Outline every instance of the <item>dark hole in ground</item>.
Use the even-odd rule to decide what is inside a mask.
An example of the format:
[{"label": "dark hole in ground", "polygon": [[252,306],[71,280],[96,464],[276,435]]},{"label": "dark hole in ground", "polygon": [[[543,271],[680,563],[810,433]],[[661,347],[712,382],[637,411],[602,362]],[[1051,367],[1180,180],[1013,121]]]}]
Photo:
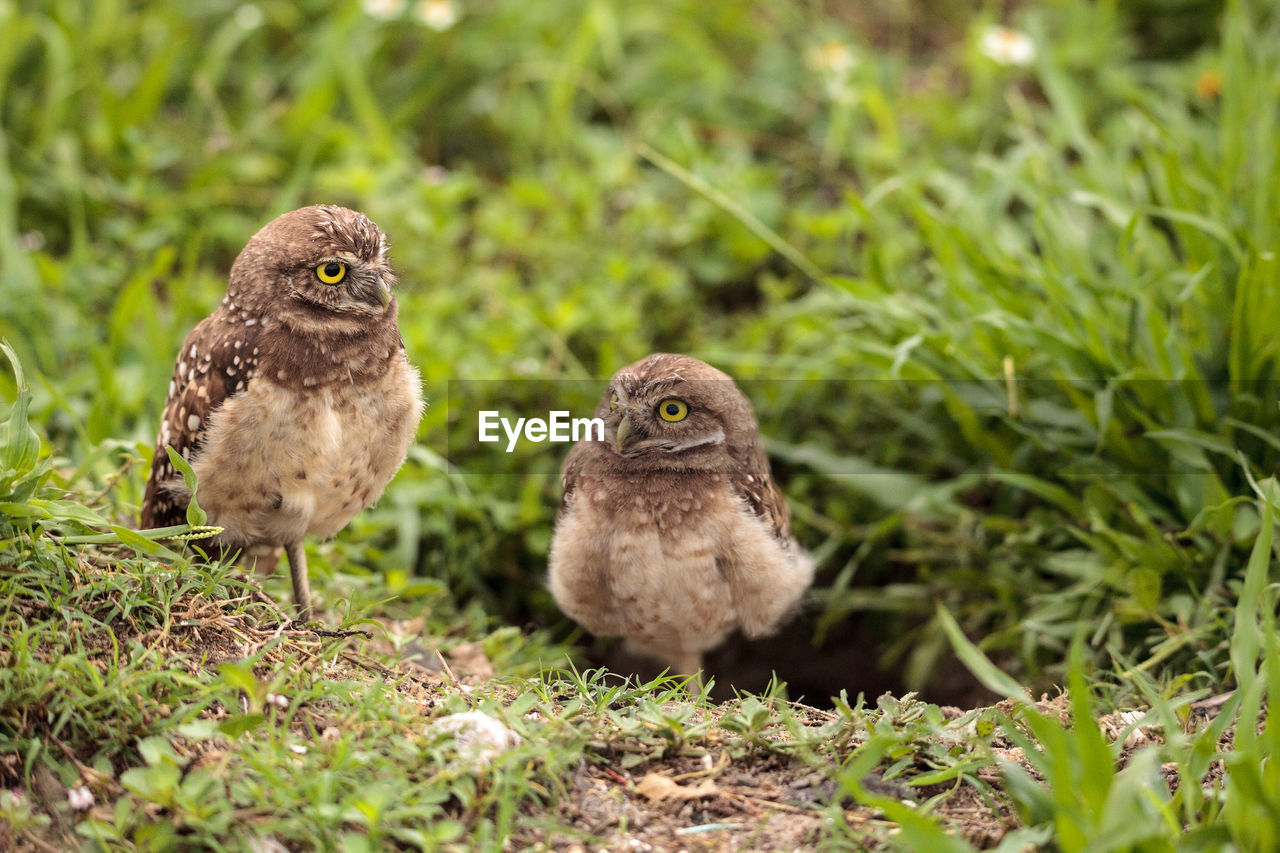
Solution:
[{"label": "dark hole in ground", "polygon": [[[831,708],[833,698],[845,690],[852,704],[861,692],[869,705],[886,692],[899,696],[908,691],[900,667],[885,668],[881,663],[882,651],[891,639],[877,634],[881,625],[870,620],[849,619],[830,631],[820,647],[813,644],[815,614],[804,614],[791,621],[777,635],[752,641],[735,634],[723,646],[706,656],[703,670],[716,678],[712,696],[718,700],[732,699],[734,689],[756,693],[765,691],[773,674],[787,684],[787,696],[815,707]],[[944,661],[928,684],[917,690],[921,699],[932,703],[969,708],[990,704],[1000,698],[989,692],[954,658]],[[618,674],[636,674],[646,679],[659,675],[663,667],[651,660],[628,652],[619,641],[590,650],[588,666],[603,666]]]}]

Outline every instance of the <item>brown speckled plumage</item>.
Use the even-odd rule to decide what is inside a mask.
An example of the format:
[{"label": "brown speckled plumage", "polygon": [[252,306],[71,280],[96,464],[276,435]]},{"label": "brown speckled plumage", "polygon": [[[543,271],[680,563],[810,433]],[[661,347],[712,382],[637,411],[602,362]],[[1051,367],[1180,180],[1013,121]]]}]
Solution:
[{"label": "brown speckled plumage", "polygon": [[[812,562],[792,536],[788,509],[772,478],[750,404],[726,374],[698,360],[683,355],[655,354],[616,373],[595,415],[605,420],[605,442],[583,441],[572,447],[563,466],[564,494],[550,554],[550,588],[560,606],[571,617],[595,634],[626,637],[632,644],[681,672],[697,672],[702,653],[720,644],[735,627],[752,637],[770,634],[794,607],[812,579]],[[674,400],[687,406],[687,414],[670,423],[658,413]]]},{"label": "brown speckled plumage", "polygon": [[[170,385],[142,510],[143,528],[182,524],[190,496],[163,449],[169,444],[192,464],[198,478],[198,498],[213,524],[226,528],[216,541],[201,544],[226,551],[258,545],[283,546],[289,558],[297,603],[305,619],[310,611],[302,538],[305,534],[334,535],[357,511],[373,503],[404,459],[422,412],[420,376],[407,361],[397,325],[397,302],[390,292],[396,281],[388,261],[386,237],[363,214],[336,206],[316,205],[281,215],[248,242],[232,267],[228,291],[220,306],[192,330],[180,351]],[[316,269],[332,262],[346,267],[340,282],[324,283]]]}]

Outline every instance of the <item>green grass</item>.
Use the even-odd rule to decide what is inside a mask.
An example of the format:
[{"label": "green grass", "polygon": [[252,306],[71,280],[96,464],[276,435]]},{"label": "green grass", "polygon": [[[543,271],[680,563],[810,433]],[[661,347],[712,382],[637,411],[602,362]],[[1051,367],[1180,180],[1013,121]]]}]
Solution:
[{"label": "green grass", "polygon": [[[99,838],[104,846],[231,845],[269,836],[319,846],[495,847],[523,818],[543,827],[573,823],[566,767],[624,767],[616,744],[666,745],[623,769],[691,759],[720,747],[808,766],[862,805],[830,803],[811,843],[840,849],[882,829],[864,808],[902,827],[898,845],[967,845],[940,787],[1007,798],[1025,827],[1005,839],[1073,849],[1272,848],[1278,798],[1267,686],[1276,677],[1271,488],[1280,457],[1279,242],[1280,18],[1265,2],[1176,0],[1025,3],[1006,21],[1000,4],[937,0],[922,4],[458,2],[459,20],[443,32],[423,26],[410,3],[390,22],[353,3],[49,3],[0,6],[0,332],[23,369],[0,371],[0,396],[13,412],[0,430],[1,780],[25,793],[0,803],[15,839]],[[560,454],[536,451],[503,461],[468,443],[465,404],[530,413],[654,350],[687,351],[731,372],[751,395],[801,538],[820,562],[804,623],[828,653],[852,625],[883,642],[857,652],[927,694],[957,655],[998,696],[1066,685],[1062,709],[1017,701],[962,735],[927,702],[787,711],[780,694],[672,709],[671,682],[630,686],[608,702],[609,678],[566,674],[581,641],[543,589]],[[406,346],[432,399],[416,448],[381,502],[333,541],[307,545],[329,627],[374,632],[374,641],[273,630],[288,584],[172,557],[181,540],[144,540],[132,532],[172,357],[186,331],[218,302],[233,255],[271,215],[318,200],[362,208],[392,236]],[[477,706],[498,713],[527,740],[487,772],[459,770],[423,730],[428,719]],[[427,678],[435,706],[417,706],[396,643],[450,649],[478,641],[503,681],[465,693]],[[1161,726],[1160,744],[1131,755],[1087,723],[1115,707],[1138,707]],[[1038,51],[1027,68],[997,65],[978,48],[983,28],[1002,22],[1029,33]],[[1242,718],[1268,721],[1220,743],[1221,727],[1190,729],[1196,700],[1230,690]],[[873,770],[925,783],[927,808],[908,808],[862,782]],[[92,782],[100,802],[87,818],[49,805],[50,773],[62,787]],[[1024,767],[988,782],[1003,737],[1024,747]],[[241,649],[223,661],[198,650],[200,630]],[[1172,763],[1183,783],[1170,795],[1158,768]],[[626,726],[610,717],[615,702],[638,710]]]}]

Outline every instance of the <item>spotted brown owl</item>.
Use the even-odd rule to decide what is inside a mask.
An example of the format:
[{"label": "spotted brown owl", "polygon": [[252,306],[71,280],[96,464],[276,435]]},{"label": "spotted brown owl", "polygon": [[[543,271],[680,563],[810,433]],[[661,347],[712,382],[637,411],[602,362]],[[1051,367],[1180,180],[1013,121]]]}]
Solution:
[{"label": "spotted brown owl", "polygon": [[232,266],[228,291],[220,306],[189,333],[176,360],[142,508],[143,528],[182,524],[190,495],[164,451],[170,445],[194,468],[199,504],[224,532],[204,545],[223,553],[255,546],[283,547],[290,565],[295,602],[304,620],[312,615],[303,539],[308,533],[328,538],[342,528],[357,512],[375,502],[404,459],[423,411],[419,373],[407,360],[397,324],[396,278],[389,264],[387,240],[379,228],[360,212],[319,204],[287,213],[267,224],[251,238]]},{"label": "spotted brown owl", "polygon": [[595,415],[605,421],[605,441],[581,441],[570,450],[563,467],[564,494],[550,553],[550,588],[561,610],[594,634],[625,637],[631,644],[682,673],[697,673],[703,653],[721,644],[735,628],[752,638],[772,633],[795,606],[812,579],[813,562],[792,536],[787,506],[774,483],[750,403],[725,373],[684,355],[654,354],[617,372]]}]

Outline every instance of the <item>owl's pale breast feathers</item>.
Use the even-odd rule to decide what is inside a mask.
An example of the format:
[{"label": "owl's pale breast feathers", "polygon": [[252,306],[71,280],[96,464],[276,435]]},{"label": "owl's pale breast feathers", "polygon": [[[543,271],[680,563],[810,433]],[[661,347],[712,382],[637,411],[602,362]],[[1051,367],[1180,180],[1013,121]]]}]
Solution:
[{"label": "owl's pale breast feathers", "polygon": [[310,388],[291,388],[263,375],[243,393],[226,401],[213,415],[204,445],[193,461],[202,505],[208,509],[211,523],[227,528],[222,540],[228,545],[279,544],[300,540],[304,535],[333,536],[359,511],[373,504],[402,462],[421,415],[418,372],[401,357],[392,361],[383,377],[363,384],[336,383]]}]

